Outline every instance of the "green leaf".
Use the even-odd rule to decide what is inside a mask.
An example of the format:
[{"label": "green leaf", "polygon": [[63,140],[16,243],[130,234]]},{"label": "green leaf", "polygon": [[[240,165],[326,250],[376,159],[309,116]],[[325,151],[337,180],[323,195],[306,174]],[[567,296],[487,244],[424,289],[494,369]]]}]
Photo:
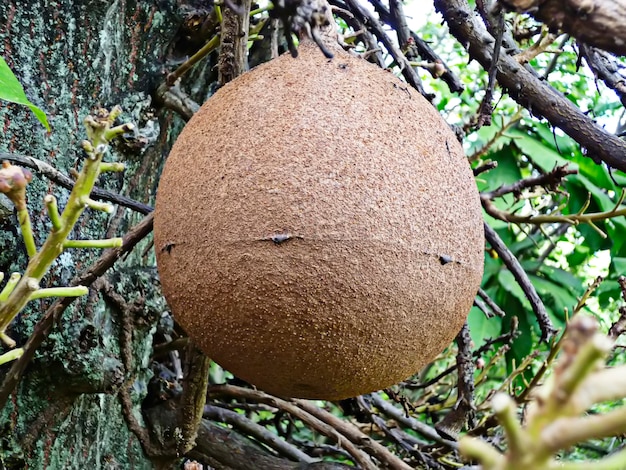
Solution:
[{"label": "green leaf", "polygon": [[[586,212],[603,211],[609,211],[615,208],[616,201],[609,196],[602,188],[604,184],[609,184],[604,181],[600,184],[595,184],[583,175],[576,175],[569,180],[566,186],[570,194],[570,203],[563,213],[576,213],[587,198],[586,193],[583,197],[583,191],[591,195],[591,205]],[[609,235],[607,240],[597,239],[596,243],[590,244],[594,250],[611,248],[611,243],[613,243],[612,249],[614,252],[620,248],[624,242],[623,234],[626,233],[626,219],[622,216],[618,216],[596,224]],[[578,229],[583,235],[595,238],[599,235],[592,234],[593,229],[589,226],[580,225]],[[602,174],[597,177],[603,179]]]},{"label": "green leaf", "polygon": [[559,284],[562,286],[570,289],[570,293],[582,293],[584,290],[583,282],[577,277],[573,275],[569,272],[549,265],[543,264],[540,269],[540,272],[546,276],[546,278],[550,279],[554,282]]},{"label": "green leaf", "polygon": [[568,168],[573,169],[577,169],[578,165],[563,157],[557,152],[539,140],[534,136],[525,131],[518,129],[511,129],[507,131],[507,135],[513,137],[515,143],[518,147],[528,158],[532,160],[535,165],[545,172],[551,171],[555,166],[568,164]]},{"label": "green leaf", "polygon": [[596,163],[590,158],[586,157],[579,153],[572,159],[578,164],[580,176],[583,176],[596,186],[608,190],[613,190],[619,192],[611,178],[606,167]]},{"label": "green leaf", "polygon": [[[565,214],[572,213],[577,213],[587,200],[589,191],[579,179],[571,178],[565,185],[566,190],[570,195],[568,205],[563,211]],[[584,237],[584,244],[589,247],[591,252],[611,248],[611,240],[607,238],[603,238],[594,228],[587,224],[579,224],[576,228],[579,233]],[[601,210],[597,202],[597,198],[592,196],[587,212],[592,212]],[[595,225],[604,230],[605,229],[604,222],[600,222]]]},{"label": "green leaf", "polygon": [[469,155],[484,148],[484,146],[491,142],[490,146],[487,153],[487,156],[502,149],[503,146],[508,145],[511,139],[505,136],[501,136],[497,138],[492,143],[491,141],[501,129],[504,118],[494,116],[494,123],[490,126],[484,126],[472,134],[472,139],[467,139],[470,143],[469,148]]},{"label": "green leaf", "polygon": [[[507,368],[509,373],[519,366],[530,353],[537,347],[535,338],[536,322],[533,317],[534,326],[528,318],[533,315],[531,311],[525,310],[515,298],[509,297],[502,307],[506,309],[507,315],[514,314],[519,319],[518,328],[519,334],[513,342],[510,349],[505,353]],[[513,383],[516,394],[520,392],[524,387],[524,383],[529,381],[532,378],[531,371],[526,371],[522,376],[518,376]],[[503,325],[507,325],[507,320],[503,320]]]},{"label": "green leaf", "polygon": [[492,277],[496,276],[502,268],[502,263],[499,259],[495,259],[486,252],[485,251],[484,260],[484,272],[482,282],[483,286],[487,285]]},{"label": "green leaf", "polygon": [[559,328],[563,326],[565,321],[565,308],[571,313],[579,300],[569,292],[569,291],[551,280],[529,274],[529,278],[543,301],[547,309],[553,313],[552,320],[556,323],[555,327]]},{"label": "green leaf", "polygon": [[615,201],[612,200],[603,188],[604,186],[599,187],[594,183],[584,176],[579,174],[580,175],[573,176],[570,181],[575,181],[580,182],[591,195],[598,205],[602,211],[607,211],[613,209],[615,206]]},{"label": "green leaf", "polygon": [[524,292],[515,279],[512,273],[508,270],[501,270],[498,276],[498,280],[500,284],[500,287],[517,299],[521,305],[524,310],[528,309],[530,311],[531,307],[527,297]]},{"label": "green leaf", "polygon": [[496,231],[501,239],[509,248],[516,242],[517,236],[510,224],[507,223],[506,227],[502,228],[497,228]]},{"label": "green leaf", "polygon": [[497,162],[497,167],[489,171],[485,181],[479,181],[478,186],[480,191],[491,191],[503,185],[513,184],[523,177],[518,166],[516,155],[518,151],[510,146],[507,146],[496,152],[491,153],[489,156],[493,161]]},{"label": "green leaf", "polygon": [[[578,169],[579,174],[568,176],[566,186],[568,190],[575,187],[582,188],[591,195],[593,201],[601,211],[607,211],[613,209],[615,205],[615,198],[611,198],[607,192],[609,190],[618,191],[605,168],[601,165],[597,165],[590,159],[584,156],[578,150],[571,155],[571,159],[565,158],[552,148],[554,144],[547,144],[541,141],[534,132],[520,129],[512,129],[506,132],[513,138],[518,148],[532,160],[534,164],[542,170],[548,172],[558,165],[568,164],[569,168]],[[593,239],[592,249],[609,248],[612,240],[618,247],[623,243],[621,234],[626,231],[626,222],[623,217],[617,217],[610,222],[597,224],[601,229],[608,233],[610,240],[604,240],[590,227],[580,227],[579,230],[584,236]],[[575,213],[586,199],[588,194],[575,198],[573,193],[569,205],[563,213]],[[570,204],[577,199],[580,204]],[[546,129],[542,129],[545,139]],[[593,209],[593,203],[589,209]]]},{"label": "green leaf", "polygon": [[622,276],[626,275],[626,258],[620,257],[613,257],[611,260],[611,271],[615,272],[618,276]]},{"label": "green leaf", "polygon": [[566,258],[569,266],[577,266],[584,263],[591,257],[593,253],[590,247],[582,244],[577,244],[571,254],[568,254]]},{"label": "green leaf", "polygon": [[473,306],[468,317],[468,323],[470,330],[470,334],[473,342],[477,345],[483,344],[485,340],[498,337],[501,333],[502,329],[502,318],[495,316],[491,318],[487,318],[484,312]]},{"label": "green leaf", "polygon": [[562,155],[578,151],[578,144],[573,139],[566,135],[561,135],[559,131],[554,129],[554,127],[546,123],[540,122],[532,122],[531,124],[533,129],[539,136],[543,142],[551,148],[558,151]]},{"label": "green leaf", "polygon": [[615,251],[622,247],[624,243],[624,233],[626,233],[626,222],[624,217],[619,217],[610,219],[605,222],[605,226],[607,230],[607,234],[613,243],[612,251]]},{"label": "green leaf", "polygon": [[602,282],[594,294],[598,297],[600,308],[606,308],[612,301],[621,300],[621,287],[617,281],[608,279]]},{"label": "green leaf", "polygon": [[4,58],[0,57],[0,99],[29,107],[31,110],[48,131],[50,131],[50,127],[45,113],[39,108],[30,102],[26,96],[23,88],[9,67]]}]

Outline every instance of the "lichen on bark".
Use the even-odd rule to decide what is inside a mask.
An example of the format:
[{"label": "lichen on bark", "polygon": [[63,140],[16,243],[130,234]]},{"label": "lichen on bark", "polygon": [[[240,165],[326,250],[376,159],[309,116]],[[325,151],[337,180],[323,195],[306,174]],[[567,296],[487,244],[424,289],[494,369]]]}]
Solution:
[{"label": "lichen on bark", "polygon": [[[119,104],[124,110],[123,120],[136,123],[144,144],[139,148],[123,144],[113,146],[107,161],[123,161],[128,167],[123,175],[105,175],[97,185],[151,204],[161,166],[180,125],[176,119],[158,114],[152,106],[151,93],[163,77],[162,71],[181,19],[176,0],[154,2],[126,0],[89,1],[61,0],[57,2],[12,0],[0,3],[0,52],[23,85],[29,99],[46,111],[53,131],[48,134],[27,110],[0,102],[0,152],[26,154],[47,162],[66,174],[73,168],[78,168],[83,157],[80,143],[85,137],[82,121],[95,107]],[[152,468],[152,462],[146,457],[136,436],[129,430],[118,395],[121,386],[128,389],[137,419],[141,420],[139,408],[150,378],[149,361],[152,334],[164,307],[160,300],[152,256],[142,256],[148,241],[110,272],[106,280],[129,305],[138,300],[132,295],[142,293],[145,298],[140,314],[124,324],[119,305],[103,301],[104,294],[93,287],[89,295],[67,311],[37,354],[29,370],[0,415],[0,463],[7,468],[114,468],[137,469]],[[73,238],[98,238],[121,235],[141,217],[119,207],[110,217],[87,210],[73,233]],[[52,191],[62,207],[69,193],[37,174],[27,191],[37,244],[44,240],[50,225],[41,202],[44,195]],[[25,253],[13,215],[5,214],[0,221],[0,271],[22,271],[26,264]],[[78,272],[86,268],[100,253],[96,250],[67,250],[57,261],[44,280],[46,286],[65,285]],[[11,334],[23,344],[49,301],[36,301],[13,323]]]}]

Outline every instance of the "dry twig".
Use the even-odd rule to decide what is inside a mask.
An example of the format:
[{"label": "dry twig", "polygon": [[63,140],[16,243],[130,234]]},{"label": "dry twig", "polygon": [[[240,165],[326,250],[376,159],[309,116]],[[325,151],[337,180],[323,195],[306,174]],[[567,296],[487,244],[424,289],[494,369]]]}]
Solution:
[{"label": "dry twig", "polygon": [[498,254],[507,268],[509,269],[522,289],[529,301],[537,319],[542,333],[541,340],[546,342],[556,330],[553,325],[548,315],[542,300],[538,295],[535,289],[524,270],[517,259],[506,246],[497,233],[486,223],[484,225],[486,240]]},{"label": "dry twig", "polygon": [[[6,160],[32,169],[64,188],[71,190],[74,186],[74,180],[64,174],[49,164],[43,161],[27,155],[0,152],[0,161]],[[91,194],[92,198],[114,203],[123,207],[129,208],[144,215],[153,211],[152,207],[124,196],[107,190],[94,187]]]}]

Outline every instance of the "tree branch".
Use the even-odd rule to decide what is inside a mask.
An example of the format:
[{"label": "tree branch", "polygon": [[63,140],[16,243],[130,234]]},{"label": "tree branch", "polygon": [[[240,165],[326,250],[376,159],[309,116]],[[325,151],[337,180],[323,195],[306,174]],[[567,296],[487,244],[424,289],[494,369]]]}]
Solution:
[{"label": "tree branch", "polygon": [[234,5],[242,10],[238,13],[231,8],[225,8],[223,11],[223,17],[221,25],[221,37],[220,52],[218,61],[219,83],[223,85],[237,77],[246,70],[247,60],[247,47],[249,24],[249,16],[251,5],[251,0],[233,0]]},{"label": "tree branch", "polygon": [[186,362],[185,379],[183,383],[183,391],[178,409],[179,415],[179,424],[181,435],[177,440],[177,454],[184,454],[195,446],[198,431],[203,414],[206,401],[206,389],[208,385],[209,370],[211,361],[207,356],[192,343],[190,342],[186,349]]},{"label": "tree branch", "polygon": [[442,444],[454,450],[459,449],[456,441],[442,438],[434,428],[416,419],[406,415],[403,411],[384,399],[377,393],[373,393],[371,396],[372,404],[377,408],[385,415],[395,420],[401,425],[413,430],[414,431],[435,442]]},{"label": "tree branch", "polygon": [[382,42],[401,69],[404,76],[408,83],[424,96],[425,93],[421,81],[415,70],[409,64],[406,58],[386,33],[378,19],[366,8],[357,0],[345,0],[351,12],[376,35],[378,39]]},{"label": "tree branch", "polygon": [[[0,152],[0,161],[7,160],[13,163],[30,168],[49,179],[60,186],[70,190],[74,187],[74,181],[49,164],[43,161],[27,155]],[[121,206],[129,208],[144,215],[153,211],[152,207],[124,196],[107,190],[94,187],[91,193],[92,198],[114,203]]]},{"label": "tree branch", "polygon": [[[445,70],[439,78],[447,84],[451,92],[456,93],[460,93],[464,90],[464,86],[458,77],[449,69],[445,63],[435,52],[428,43],[418,36],[415,32],[411,31],[410,35],[413,39],[419,55],[423,60],[433,63],[441,63]],[[397,31],[398,26],[394,18],[388,8],[379,0],[370,0],[370,2],[378,13],[382,21]]]},{"label": "tree branch", "polygon": [[360,446],[369,454],[373,456],[381,462],[384,467],[394,470],[410,470],[411,467],[406,464],[398,457],[394,455],[385,447],[370,437],[364,434],[354,425],[318,407],[308,400],[294,399],[294,401],[299,407],[318,419],[326,423],[340,432],[354,443]]},{"label": "tree branch", "polygon": [[549,172],[516,181],[515,183],[508,185],[503,185],[492,191],[480,193],[482,198],[491,200],[505,195],[511,193],[516,197],[520,196],[523,190],[539,187],[543,187],[548,191],[554,191],[563,183],[563,179],[569,175],[577,174],[579,170],[568,168],[567,165],[557,166]]},{"label": "tree branch", "polygon": [[619,71],[618,64],[609,54],[584,44],[580,44],[580,53],[585,59],[590,68],[598,78],[602,80],[608,87],[614,90],[623,105],[626,106],[626,79]]},{"label": "tree branch", "polygon": [[[498,81],[511,97],[535,115],[541,115],[555,126],[561,129],[586,149],[587,155],[596,161],[601,160],[611,167],[626,171],[626,142],[607,132],[599,126],[562,94],[540,79],[535,72],[519,64],[513,56],[506,54],[501,54],[497,65],[498,69],[497,77]],[[473,13],[466,0],[435,0],[435,6],[444,17],[452,34],[467,48],[472,59],[477,60],[487,71],[491,67],[493,46],[496,40],[487,32],[484,25]]]},{"label": "tree branch", "polygon": [[482,299],[489,308],[492,314],[501,317],[505,317],[506,315],[504,311],[496,304],[482,288],[479,288],[478,295],[479,298]]},{"label": "tree branch", "polygon": [[[288,401],[268,394],[263,392],[230,385],[217,385],[215,386],[210,386],[207,393],[208,397],[229,397],[238,399],[249,400],[267,404],[271,406],[282,410],[299,419],[317,431],[336,441],[338,445],[346,450],[358,465],[359,465],[365,470],[374,470],[377,468],[365,453],[368,448],[364,450],[360,449],[354,442],[351,435],[347,436],[343,433],[343,429],[333,427],[310,413],[310,410],[306,410],[298,406],[298,402]],[[358,444],[363,444],[362,439]],[[362,434],[363,438],[368,437]]]},{"label": "tree branch", "polygon": [[283,456],[295,461],[308,463],[312,463],[314,459],[297,448],[282,439],[273,432],[242,415],[234,411],[217,406],[211,405],[206,405],[204,409],[204,417],[211,420],[228,424],[250,436],[271,448]]},{"label": "tree branch", "polygon": [[[186,457],[208,464],[219,470],[248,470],[252,469],[275,470],[347,470],[355,468],[333,462],[294,462],[274,455],[251,440],[228,428],[217,425],[203,418],[198,429],[197,445],[187,453]],[[145,414],[151,428],[158,433],[165,434],[176,428],[177,419],[177,412],[166,405],[163,405],[146,410]]]},{"label": "tree branch", "polygon": [[448,412],[444,419],[434,426],[441,435],[450,439],[457,439],[460,432],[469,421],[472,428],[473,427],[474,403],[474,376],[475,366],[472,359],[471,344],[471,339],[467,322],[463,326],[462,330],[458,334],[456,340],[458,346],[457,361],[457,378],[458,376],[457,388],[458,392],[457,401],[453,409]]},{"label": "tree branch", "polygon": [[592,46],[620,55],[626,54],[626,0],[501,0],[502,3],[519,12],[527,12],[535,18],[549,26],[551,30],[562,30],[570,34],[579,40]]},{"label": "tree branch", "polygon": [[484,223],[485,237],[489,243],[498,254],[507,268],[509,269],[524,292],[529,301],[537,319],[542,333],[541,341],[547,341],[556,330],[552,324],[542,301],[527,275],[517,259],[506,246],[495,230],[490,227],[487,223]]},{"label": "tree branch", "polygon": [[403,450],[413,456],[421,462],[425,464],[426,468],[434,470],[444,470],[444,468],[437,462],[435,458],[419,450],[427,444],[420,440],[400,429],[393,423],[388,423],[379,415],[372,410],[369,401],[369,396],[366,395],[357,397],[357,402],[360,408],[366,412],[370,421],[381,430],[390,441]]}]

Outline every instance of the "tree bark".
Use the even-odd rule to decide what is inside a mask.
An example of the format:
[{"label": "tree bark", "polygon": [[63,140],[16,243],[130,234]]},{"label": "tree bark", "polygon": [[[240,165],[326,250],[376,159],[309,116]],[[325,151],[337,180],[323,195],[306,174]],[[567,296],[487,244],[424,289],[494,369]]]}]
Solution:
[{"label": "tree bark", "polygon": [[[162,74],[182,17],[176,1],[106,0],[97,2],[86,0],[31,1],[11,0],[0,2],[0,52],[24,87],[29,98],[46,112],[53,130],[49,135],[27,109],[0,102],[0,152],[33,156],[67,175],[71,169],[80,167],[82,152],[80,143],[85,137],[82,121],[95,107],[119,104],[125,112],[120,119],[136,124],[139,133],[114,148],[104,160],[125,162],[127,169],[123,175],[107,174],[100,178],[98,186],[148,204],[154,199],[160,166],[184,121],[168,112],[159,112],[151,107],[151,91],[164,79]],[[144,242],[106,278],[128,305],[142,305],[138,311],[126,311],[93,289],[87,297],[75,302],[76,307],[67,310],[37,353],[24,378],[0,412],[1,468],[106,468],[145,469],[154,468],[128,424],[118,392],[127,389],[133,411],[141,423],[139,406],[147,388],[153,328],[166,308],[159,294],[152,257],[141,257],[149,242]],[[118,206],[112,216],[86,211],[74,232],[73,238],[100,238],[121,235],[143,215]],[[42,197],[49,192],[57,196],[61,210],[69,192],[35,170],[33,183],[28,187],[28,199],[36,240],[39,247],[51,226],[42,207]],[[13,214],[0,219],[0,272],[22,271],[26,265],[25,253]],[[54,265],[41,287],[65,285],[102,253],[95,250],[67,250]],[[24,344],[50,301],[36,301],[15,321],[9,332],[20,344]]]},{"label": "tree bark", "polygon": [[519,11],[530,13],[533,17],[549,26],[553,30],[567,32],[583,43],[620,55],[626,54],[626,0],[546,0],[542,1],[532,0],[502,0],[502,3]]},{"label": "tree bark", "polygon": [[[254,469],[265,470],[345,470],[355,468],[334,462],[296,462],[275,456],[271,454],[256,443],[239,435],[231,429],[219,426],[205,419],[203,419],[198,430],[198,445],[188,453],[189,458],[204,462],[208,462],[220,469],[229,470],[250,470]],[[147,417],[153,428],[158,433],[173,429],[176,419],[176,414],[163,407],[146,411]]]},{"label": "tree bark", "polygon": [[[80,143],[86,137],[81,121],[96,108],[120,105],[124,111],[121,121],[134,123],[139,131],[113,146],[105,161],[122,161],[128,169],[122,174],[102,175],[91,197],[121,202],[112,216],[86,211],[73,234],[73,238],[103,238],[123,235],[151,209],[164,159],[195,105],[190,98],[202,103],[218,83],[218,66],[207,58],[185,76],[185,91],[177,84],[174,91],[187,103],[180,116],[159,106],[167,103],[152,101],[166,76],[210,37],[188,39],[185,22],[210,13],[210,9],[198,9],[195,1],[87,0],[29,1],[13,0],[0,4],[0,52],[23,85],[30,100],[46,111],[53,132],[47,133],[27,109],[0,102],[0,156],[32,169],[35,178],[28,188],[29,207],[38,246],[45,240],[50,225],[42,205],[43,195],[53,192],[62,208],[73,182],[63,175],[79,167],[82,154]],[[35,331],[35,338],[45,337],[16,389],[6,398],[23,368],[6,365],[0,371],[0,390],[6,404],[0,411],[0,468],[127,469],[171,468],[180,458],[173,430],[184,424],[195,425],[188,416],[170,408],[170,402],[150,409],[160,417],[145,422],[142,407],[152,373],[150,366],[154,331],[164,329],[160,321],[167,308],[160,292],[150,242],[145,240],[124,256],[103,256],[97,266],[117,263],[103,277],[83,276],[83,282],[90,286],[90,295],[72,302],[57,302],[42,322],[37,324],[52,302],[33,301],[10,327],[9,334],[23,346]],[[202,419],[194,455],[217,468],[248,468],[252,461],[272,466],[262,468],[347,468],[339,464],[301,463],[277,457],[235,433]],[[0,211],[0,271],[7,273],[24,270],[27,260],[14,213]],[[102,255],[99,251],[67,250],[57,261],[41,287],[66,285]],[[248,27],[230,13],[233,52],[230,73],[240,73],[245,67],[246,36],[239,33]],[[170,440],[160,440],[165,425]],[[151,218],[142,223],[142,234]],[[193,428],[187,437],[192,445]]]}]

